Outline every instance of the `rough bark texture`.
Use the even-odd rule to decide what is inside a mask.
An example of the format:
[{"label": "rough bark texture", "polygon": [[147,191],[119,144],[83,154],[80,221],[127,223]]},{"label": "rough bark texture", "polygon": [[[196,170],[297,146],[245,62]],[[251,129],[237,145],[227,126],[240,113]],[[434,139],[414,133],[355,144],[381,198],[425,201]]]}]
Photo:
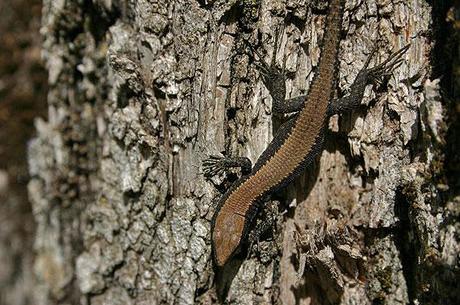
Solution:
[{"label": "rough bark texture", "polygon": [[[446,48],[438,46],[447,10],[437,2],[384,0],[347,0],[340,56],[340,96],[345,93],[378,38],[383,41],[374,63],[385,60],[390,52],[412,42],[404,62],[385,83],[367,91],[360,110],[330,119],[324,151],[313,167],[279,198],[276,232],[262,241],[236,271],[230,286],[220,285],[211,261],[209,222],[220,190],[226,183],[222,176],[207,182],[200,172],[201,161],[209,154],[224,153],[235,156],[246,156],[255,161],[272,137],[279,123],[271,118],[271,100],[243,40],[247,40],[269,61],[274,47],[278,47],[278,64],[286,60],[288,96],[294,97],[307,91],[319,58],[326,8],[324,1],[130,0],[44,0],[43,22],[44,52],[49,72],[49,121],[36,120],[37,136],[29,146],[31,180],[29,193],[37,226],[35,245],[36,304],[212,304],[226,301],[230,304],[457,304],[459,298],[458,182],[455,177],[458,140],[448,126],[459,114],[454,102],[441,98],[441,76],[449,72],[435,65],[450,57],[430,56]],[[275,32],[286,22],[280,45],[273,46]]]}]

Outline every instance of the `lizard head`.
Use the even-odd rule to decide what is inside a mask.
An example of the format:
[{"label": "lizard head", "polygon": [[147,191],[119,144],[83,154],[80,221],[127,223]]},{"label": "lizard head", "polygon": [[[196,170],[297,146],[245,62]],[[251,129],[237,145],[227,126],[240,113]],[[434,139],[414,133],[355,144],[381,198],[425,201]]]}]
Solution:
[{"label": "lizard head", "polygon": [[230,258],[234,255],[239,246],[243,236],[245,222],[245,218],[243,216],[227,211],[221,210],[215,220],[212,239],[215,262],[217,266],[221,267],[227,263]]}]

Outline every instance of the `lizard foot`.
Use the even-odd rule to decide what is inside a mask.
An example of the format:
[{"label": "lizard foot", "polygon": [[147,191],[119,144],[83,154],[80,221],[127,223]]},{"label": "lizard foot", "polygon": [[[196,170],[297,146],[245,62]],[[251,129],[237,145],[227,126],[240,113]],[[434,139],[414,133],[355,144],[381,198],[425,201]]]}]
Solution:
[{"label": "lizard foot", "polygon": [[[276,236],[277,228],[276,218],[278,213],[276,209],[276,205],[275,202],[271,202],[268,206],[268,210],[263,212],[266,217],[260,219],[262,220],[256,224],[254,228],[250,233],[248,237],[248,250],[247,257],[250,257],[253,253],[257,253],[260,258],[262,262],[269,262],[273,255],[273,249],[277,248],[275,237]],[[267,235],[269,242],[267,243],[262,241]]]},{"label": "lizard foot", "polygon": [[203,160],[202,164],[203,168],[203,172],[206,177],[210,177],[214,176],[219,175],[227,171],[228,169],[237,167],[241,168],[242,174],[247,174],[251,171],[252,167],[252,163],[248,158],[242,157],[238,157],[234,158],[211,155],[207,159]]},{"label": "lizard foot", "polygon": [[225,157],[211,155],[206,159],[204,159],[202,163],[203,171],[204,175],[207,177],[211,177],[219,175],[223,173],[227,168],[226,164],[225,163]]},{"label": "lizard foot", "polygon": [[371,60],[376,53],[377,47],[374,47],[365,64],[362,71],[366,73],[371,80],[372,81],[377,83],[381,83],[381,79],[387,77],[391,75],[392,71],[399,67],[404,61],[403,56],[408,50],[410,48],[410,43],[403,47],[389,56],[385,61],[372,68],[367,68]]},{"label": "lizard foot", "polygon": [[251,55],[254,61],[253,63],[257,68],[261,76],[263,83],[268,90],[275,101],[284,101],[286,93],[285,82],[286,84],[286,58],[284,58],[282,67],[279,67],[276,63],[277,53],[278,47],[278,43],[284,31],[284,25],[276,31],[272,57],[270,64],[263,60],[264,56],[262,56],[247,40],[245,42],[251,52]]}]

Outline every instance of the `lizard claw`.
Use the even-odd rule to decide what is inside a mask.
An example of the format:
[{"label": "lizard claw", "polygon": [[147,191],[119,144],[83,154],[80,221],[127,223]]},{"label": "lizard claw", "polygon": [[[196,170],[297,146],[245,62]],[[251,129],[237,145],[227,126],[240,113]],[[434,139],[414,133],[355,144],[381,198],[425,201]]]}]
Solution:
[{"label": "lizard claw", "polygon": [[253,63],[257,68],[262,76],[264,83],[268,84],[272,82],[270,81],[275,78],[283,75],[283,71],[274,63],[269,64],[264,61],[262,55],[255,50],[251,45],[250,47],[251,51],[258,57],[258,59],[254,58],[254,62]]},{"label": "lizard claw", "polygon": [[284,25],[277,29],[275,35],[274,46],[274,50],[272,56],[271,62],[267,63],[263,58],[265,58],[246,40],[243,41],[248,47],[251,52],[251,55],[254,61],[253,63],[257,68],[262,77],[262,80],[266,87],[271,91],[273,83],[282,83],[284,84],[286,76],[285,77],[286,63],[286,58],[284,58],[283,63],[283,67],[279,67],[276,63],[277,51],[278,43],[282,34],[284,31]]},{"label": "lizard claw", "polygon": [[270,234],[269,240],[275,245],[270,248],[276,248],[276,244],[275,236],[277,231],[276,222],[277,213],[276,205],[271,202],[269,211],[266,211],[266,218],[261,218],[261,222],[256,224],[253,230],[249,233],[248,240],[248,249],[247,258],[251,257],[252,254],[256,253],[261,254],[260,243],[266,238],[263,238],[267,233]]},{"label": "lizard claw", "polygon": [[[367,70],[366,72],[372,80],[379,82],[382,77],[386,77],[391,75],[392,71],[399,67],[404,61],[403,56],[408,50],[410,48],[410,44],[408,44],[389,56],[386,60],[373,68],[367,69],[368,62],[370,61],[368,57],[368,59],[365,66]],[[370,58],[372,56],[372,52],[371,54]]]},{"label": "lizard claw", "polygon": [[202,162],[203,172],[206,177],[210,177],[219,175],[224,172],[226,168],[225,157],[218,156],[214,155],[210,155],[208,158],[203,160]]}]

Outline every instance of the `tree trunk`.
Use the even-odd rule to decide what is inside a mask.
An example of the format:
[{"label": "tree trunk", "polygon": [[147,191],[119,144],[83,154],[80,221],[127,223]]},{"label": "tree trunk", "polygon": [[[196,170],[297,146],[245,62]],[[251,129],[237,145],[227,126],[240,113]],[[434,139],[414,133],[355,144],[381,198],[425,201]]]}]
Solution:
[{"label": "tree trunk", "polygon": [[35,226],[30,204],[27,197],[28,169],[27,164],[26,143],[32,136],[34,129],[33,123],[36,116],[46,114],[46,72],[41,62],[40,54],[41,50],[41,41],[39,37],[41,1],[37,0],[1,0],[0,5],[0,304],[11,305],[23,305],[30,304],[33,298],[35,281],[32,275],[33,271],[34,254],[33,249]]},{"label": "tree trunk", "polygon": [[[322,154],[309,170],[271,204],[275,209],[276,225],[232,272],[230,281],[224,281],[211,261],[210,220],[221,191],[235,175],[207,180],[202,176],[201,161],[209,155],[222,152],[234,156],[247,156],[254,162],[266,147],[281,121],[271,117],[271,98],[262,83],[245,39],[269,62],[275,47],[279,52],[275,62],[286,64],[288,98],[306,93],[318,63],[327,5],[320,1],[211,1],[160,1],[44,0],[44,54],[49,72],[48,121],[37,120],[37,136],[29,146],[30,172],[29,194],[37,224],[34,269],[38,279],[36,304],[213,304],[226,301],[232,304],[457,304],[460,299],[458,251],[458,167],[450,167],[458,157],[458,139],[448,126],[457,126],[455,104],[440,96],[442,85],[447,91],[449,79],[438,79],[450,70],[441,70],[442,64],[451,64],[452,55],[441,55],[447,8],[424,1],[347,1],[340,55],[339,96],[344,95],[375,44],[382,40],[373,64],[384,61],[391,52],[411,42],[409,53],[385,83],[369,87],[359,110],[331,118]],[[278,28],[283,31],[278,46],[273,43]]]}]

